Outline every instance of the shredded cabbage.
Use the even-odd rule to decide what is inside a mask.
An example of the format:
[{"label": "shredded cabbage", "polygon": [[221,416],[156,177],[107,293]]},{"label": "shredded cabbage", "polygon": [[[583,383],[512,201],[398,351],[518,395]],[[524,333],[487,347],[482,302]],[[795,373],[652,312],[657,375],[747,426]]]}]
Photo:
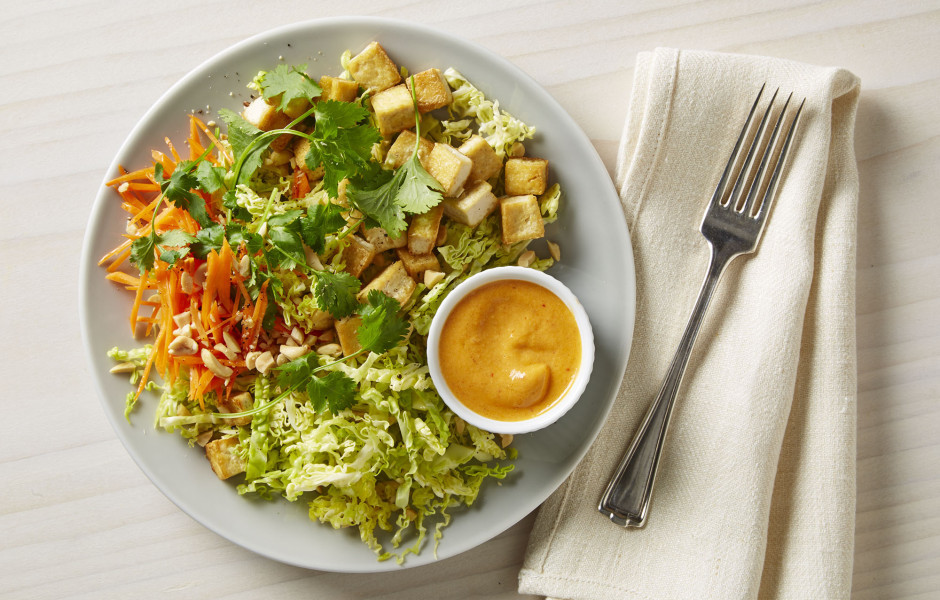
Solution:
[{"label": "shredded cabbage", "polygon": [[[358,526],[361,537],[382,560],[394,557],[401,563],[408,554],[418,552],[426,541],[429,518],[438,517],[434,539],[440,540],[440,529],[449,519],[448,508],[455,504],[472,505],[485,478],[503,479],[513,467],[497,462],[508,457],[493,435],[461,422],[447,409],[431,385],[426,364],[411,362],[408,347],[402,346],[382,356],[371,354],[355,365],[340,363],[330,366],[351,376],[359,385],[356,405],[336,415],[315,412],[303,393],[297,393],[253,417],[250,431],[242,432],[240,450],[247,459],[246,481],[237,487],[240,494],[256,493],[264,497],[279,495],[292,502],[311,492],[315,495],[308,505],[311,518],[338,527]],[[256,407],[262,405],[270,395],[266,382],[260,378],[255,388]],[[399,549],[409,532],[415,536],[413,544],[397,553],[386,548]],[[393,534],[383,545],[376,530]]]},{"label": "shredded cabbage", "polygon": [[466,78],[453,68],[447,68],[444,73],[444,77],[453,90],[453,101],[448,108],[452,116],[461,119],[472,118],[478,123],[478,132],[495,150],[498,156],[505,157],[513,144],[533,137],[536,129],[530,126],[500,109],[498,100],[488,100],[481,90],[472,85]]}]

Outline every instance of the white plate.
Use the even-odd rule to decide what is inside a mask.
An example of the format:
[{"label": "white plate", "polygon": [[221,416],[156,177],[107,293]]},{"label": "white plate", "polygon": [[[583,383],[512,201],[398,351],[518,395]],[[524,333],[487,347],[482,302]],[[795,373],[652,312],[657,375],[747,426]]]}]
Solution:
[{"label": "white plate", "polygon": [[[557,423],[539,432],[518,436],[514,444],[520,452],[515,471],[500,485],[488,481],[473,507],[455,512],[436,553],[440,559],[466,551],[496,536],[535,509],[565,480],[592,443],[609,411],[625,369],[632,337],[635,302],[634,265],[629,237],[617,195],[608,174],[588,138],[548,93],[515,66],[481,47],[422,26],[376,18],[342,18],[299,23],[253,37],[226,50],[191,72],[164,94],[133,129],[103,179],[114,177],[120,164],[132,170],[149,164],[151,148],[165,148],[165,135],[182,145],[188,126],[187,112],[209,106],[212,113],[223,107],[238,109],[249,92],[244,86],[258,70],[271,68],[281,55],[288,64],[308,63],[311,74],[339,74],[339,55],[346,49],[356,52],[374,39],[380,42],[396,62],[414,72],[433,67],[455,67],[507,111],[537,128],[536,138],[526,144],[530,155],[549,158],[552,177],[561,182],[565,194],[558,222],[548,227],[547,237],[561,245],[563,260],[550,270],[579,296],[595,327],[597,353],[593,377],[579,404]],[[96,260],[120,241],[126,219],[113,192],[102,186],[88,223],[82,257],[80,280],[80,315],[88,357],[106,414],[129,453],[158,488],[189,515],[213,531],[250,550],[288,564],[331,571],[364,572],[400,569],[394,560],[379,563],[354,530],[338,531],[307,519],[306,502],[268,502],[237,495],[233,484],[214,477],[203,454],[178,436],[153,429],[154,397],[144,397],[129,424],[123,416],[127,379],[108,372],[113,363],[105,354],[110,347],[134,347],[127,320],[131,295],[106,280]],[[433,541],[417,556],[408,556],[405,567],[434,562]]]}]

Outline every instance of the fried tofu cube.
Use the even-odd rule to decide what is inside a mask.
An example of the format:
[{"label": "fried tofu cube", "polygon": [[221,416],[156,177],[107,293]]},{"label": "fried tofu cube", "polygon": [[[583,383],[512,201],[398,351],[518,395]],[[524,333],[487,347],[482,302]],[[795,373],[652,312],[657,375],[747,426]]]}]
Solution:
[{"label": "fried tofu cube", "polygon": [[407,271],[402,261],[400,260],[387,267],[364,288],[356,295],[360,302],[366,302],[370,291],[377,290],[396,300],[403,307],[409,300],[417,285]]},{"label": "fried tofu cube", "polygon": [[324,177],[325,171],[322,164],[313,169],[308,166],[306,162],[306,157],[310,150],[310,141],[304,138],[297,138],[293,146],[293,158],[295,167],[303,171],[307,176],[310,182],[312,183],[321,179]]},{"label": "fried tofu cube", "polygon": [[[387,152],[385,160],[385,165],[393,169],[397,169],[410,159],[415,149],[416,137],[415,133],[409,129],[401,131]],[[418,158],[424,168],[427,169],[428,162],[428,158],[434,146],[434,142],[425,138],[421,138],[418,147]]]},{"label": "fried tofu cube", "polygon": [[336,334],[345,357],[358,352],[361,348],[358,337],[358,330],[362,323],[361,317],[356,315],[335,321],[335,328]]},{"label": "fried tofu cube", "polygon": [[470,173],[472,166],[471,159],[448,144],[436,143],[429,156],[427,168],[428,173],[442,185],[444,197],[454,198],[460,195]]},{"label": "fried tofu cube", "polygon": [[514,196],[531,194],[538,195],[543,194],[547,186],[548,170],[548,161],[544,159],[523,157],[521,158],[511,158],[506,161],[504,177],[505,181],[505,191],[508,196]]},{"label": "fried tofu cube", "polygon": [[502,166],[502,160],[485,139],[478,135],[473,135],[458,148],[459,151],[469,157],[473,164],[468,179],[469,182],[486,181],[490,179],[498,173]]},{"label": "fried tofu cube", "polygon": [[389,136],[415,126],[414,110],[411,96],[406,86],[399,85],[384,90],[375,94],[372,98],[372,107],[374,111],[376,123],[383,136]]},{"label": "fried tofu cube", "polygon": [[442,203],[444,213],[451,219],[459,223],[475,228],[484,219],[495,210],[499,202],[493,193],[491,185],[485,181],[480,181],[465,191],[462,195],[455,199],[445,198]]},{"label": "fried tofu cube", "polygon": [[344,102],[351,102],[355,100],[358,95],[359,85],[357,82],[329,76],[322,76],[319,81],[321,91],[320,100],[332,100]]},{"label": "fried tofu cube", "polygon": [[407,245],[407,236],[404,232],[396,238],[390,237],[384,228],[378,227],[373,228],[367,228],[363,229],[363,236],[367,241],[373,245],[377,254],[393,248],[400,248]]},{"label": "fried tofu cube", "polygon": [[[242,412],[251,409],[254,404],[253,398],[249,392],[242,392],[241,394],[229,395],[222,394],[217,401],[217,405],[221,412],[228,413],[233,413]],[[252,416],[245,416],[225,419],[225,423],[237,426],[244,426],[250,424],[252,420]]]},{"label": "fried tofu cube", "polygon": [[205,445],[206,455],[210,463],[212,469],[220,479],[224,480],[245,471],[246,467],[246,461],[239,456],[235,449],[238,444],[238,440],[235,436],[211,441]]},{"label": "fried tofu cube", "polygon": [[263,131],[266,131],[273,128],[272,126],[278,114],[276,107],[266,102],[264,98],[258,97],[247,106],[242,113],[242,117],[253,126]]},{"label": "fried tofu cube", "polygon": [[373,93],[389,88],[399,83],[401,79],[398,67],[390,58],[381,45],[376,42],[372,42],[361,52],[350,60],[347,65],[348,72],[358,84]]},{"label": "fried tofu cube", "polygon": [[[413,75],[415,94],[419,112],[424,113],[449,105],[454,99],[449,85],[444,78],[440,70],[436,68],[432,68]],[[410,91],[411,88],[411,76],[405,80]]]},{"label": "fried tofu cube", "polygon": [[426,270],[440,270],[440,263],[437,257],[431,252],[424,254],[416,254],[405,248],[400,248],[395,251],[410,276],[417,280]]},{"label": "fried tofu cube", "polygon": [[443,206],[438,204],[425,213],[413,216],[407,232],[407,242],[408,250],[414,254],[427,254],[433,250],[438,234],[443,213]]},{"label": "fried tofu cube", "polygon": [[520,241],[541,238],[544,234],[544,226],[537,198],[533,194],[517,196],[505,197],[500,200],[502,231],[502,244],[513,244]]},{"label": "fried tofu cube", "polygon": [[[262,131],[284,128],[291,122],[291,118],[282,112],[278,111],[276,107],[270,104],[262,97],[259,97],[254,100],[244,109],[242,116],[245,120]],[[289,134],[283,134],[274,139],[270,146],[274,151],[282,150],[290,143],[292,136]]]},{"label": "fried tofu cube", "polygon": [[376,249],[372,244],[356,235],[349,236],[349,242],[343,250],[343,257],[346,272],[358,278],[362,273],[372,262],[376,255]]}]

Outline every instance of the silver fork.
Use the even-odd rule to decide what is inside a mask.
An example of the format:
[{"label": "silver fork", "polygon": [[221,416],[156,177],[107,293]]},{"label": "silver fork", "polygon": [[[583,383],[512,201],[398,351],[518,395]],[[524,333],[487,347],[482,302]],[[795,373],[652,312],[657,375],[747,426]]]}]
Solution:
[{"label": "silver fork", "polygon": [[[754,116],[764,91],[763,86],[754,102],[706,211],[700,229],[711,248],[711,258],[706,277],[686,328],[658,395],[652,404],[599,503],[598,510],[616,524],[626,527],[641,527],[646,521],[655,478],[672,410],[693,345],[712,295],[725,268],[732,259],[755,250],[767,219],[775,189],[805,101],[801,102],[791,120],[785,136],[781,137],[792,95],[788,96],[782,108],[778,110],[772,132],[768,136],[766,132],[778,94],[773,94],[754,133]],[[742,149],[746,144],[748,149],[741,165]]]}]

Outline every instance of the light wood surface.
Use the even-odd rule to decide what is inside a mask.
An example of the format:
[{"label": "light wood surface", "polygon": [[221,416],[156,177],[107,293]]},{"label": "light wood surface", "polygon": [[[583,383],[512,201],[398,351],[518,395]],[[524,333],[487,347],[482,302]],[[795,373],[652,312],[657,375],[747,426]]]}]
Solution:
[{"label": "light wood surface", "polygon": [[516,581],[534,514],[482,547],[431,566],[378,575],[345,575],[308,571],[269,561],[222,539],[188,517],[163,496],[133,463],[104,417],[86,365],[77,319],[79,252],[89,212],[107,165],[136,121],[167,87],[202,61],[243,38],[293,21],[346,14],[367,14],[412,20],[472,40],[509,59],[539,81],[589,134],[611,172],[624,119],[635,53],[661,45],[769,55],[851,69],[863,80],[856,143],[860,172],[858,278],[858,500],[854,598],[935,598],[940,586],[940,174],[940,2],[828,1],[491,2],[177,2],[1,1],[0,7],[0,347],[0,596],[11,598],[111,597],[258,598],[517,598]]}]

